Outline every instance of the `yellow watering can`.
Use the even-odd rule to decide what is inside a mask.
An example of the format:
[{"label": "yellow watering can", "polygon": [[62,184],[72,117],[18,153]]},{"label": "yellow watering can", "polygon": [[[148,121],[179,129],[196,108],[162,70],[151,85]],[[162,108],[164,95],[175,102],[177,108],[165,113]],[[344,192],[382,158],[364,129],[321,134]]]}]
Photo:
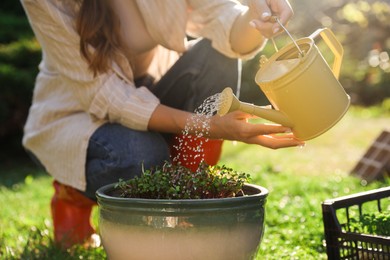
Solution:
[{"label": "yellow watering can", "polygon": [[[234,95],[231,89],[227,88],[221,93],[218,114],[222,115],[235,110],[240,110],[291,128],[295,136],[301,140],[307,140],[317,137],[331,128],[341,119],[348,109],[350,102],[350,98],[346,93],[338,80],[343,53],[343,49],[331,30],[327,28],[319,29],[309,36],[295,41],[277,18],[279,23],[294,42],[279,50],[275,47],[277,52],[269,59],[262,57],[260,61],[260,67],[254,79],[275,109],[270,109],[239,101]],[[320,35],[334,56],[334,61],[331,69],[316,46],[314,40]]]}]

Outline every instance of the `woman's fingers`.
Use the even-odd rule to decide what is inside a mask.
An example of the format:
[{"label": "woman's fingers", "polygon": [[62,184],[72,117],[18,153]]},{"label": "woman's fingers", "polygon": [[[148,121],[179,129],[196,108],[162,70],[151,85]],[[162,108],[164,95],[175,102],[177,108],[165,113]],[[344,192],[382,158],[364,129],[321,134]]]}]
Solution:
[{"label": "woman's fingers", "polygon": [[[297,139],[291,131],[292,130],[288,127],[276,124],[255,124],[245,123],[245,129],[241,133],[242,138],[244,142],[248,143],[257,144],[274,149],[285,147],[302,146],[306,143]],[[245,113],[244,115],[237,114],[237,116],[245,117]]]},{"label": "woman's fingers", "polygon": [[288,127],[280,125],[274,124],[249,124],[248,127],[248,134],[251,135],[266,135],[275,134],[290,133],[291,131],[292,130]]},{"label": "woman's fingers", "polygon": [[305,143],[295,138],[293,134],[287,134],[283,135],[261,135],[251,138],[250,142],[253,144],[257,144],[273,149],[284,148],[288,147],[303,146],[305,145]]},{"label": "woman's fingers", "polygon": [[254,118],[250,115],[240,111],[235,111],[222,116],[214,116],[210,122],[212,126],[209,136],[213,138],[220,138],[228,140],[234,140],[244,142],[250,144],[255,144],[260,145],[274,149],[285,147],[300,146],[304,145],[304,142],[299,140],[291,133],[291,129],[285,126],[274,124],[253,124],[247,122],[249,118]]},{"label": "woman's fingers", "polygon": [[280,22],[284,25],[286,25],[293,15],[293,10],[289,2],[284,0],[279,0],[275,1],[275,0],[270,2],[270,6],[273,11],[273,15],[277,16]]},{"label": "woman's fingers", "polygon": [[255,28],[261,32],[266,38],[271,38],[282,31],[279,24],[271,17],[273,16],[277,16],[280,22],[284,25],[286,25],[293,15],[293,10],[290,4],[287,0],[274,0],[270,1],[260,0],[253,0],[249,1],[248,5],[255,18],[250,22],[251,26]]}]

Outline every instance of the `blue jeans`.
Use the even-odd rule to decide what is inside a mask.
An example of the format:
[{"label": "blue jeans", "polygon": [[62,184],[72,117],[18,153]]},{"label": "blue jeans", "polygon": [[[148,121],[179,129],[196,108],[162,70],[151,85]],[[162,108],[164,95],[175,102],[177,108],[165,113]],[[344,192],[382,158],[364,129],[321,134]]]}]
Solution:
[{"label": "blue jeans", "polygon": [[[91,136],[87,153],[86,168],[87,190],[83,193],[88,197],[95,200],[95,193],[97,189],[104,185],[116,182],[120,179],[129,179],[141,174],[142,168],[148,169],[153,166],[161,165],[169,159],[169,148],[165,137],[159,133],[138,131],[130,129],[118,124],[104,124]],[[238,60],[226,57],[212,48],[209,40],[203,39],[185,53],[155,85],[149,84],[149,89],[160,99],[161,103],[179,109],[193,112],[207,97],[220,92],[228,86],[237,91],[239,76]],[[146,84],[141,79],[140,84]]]}]

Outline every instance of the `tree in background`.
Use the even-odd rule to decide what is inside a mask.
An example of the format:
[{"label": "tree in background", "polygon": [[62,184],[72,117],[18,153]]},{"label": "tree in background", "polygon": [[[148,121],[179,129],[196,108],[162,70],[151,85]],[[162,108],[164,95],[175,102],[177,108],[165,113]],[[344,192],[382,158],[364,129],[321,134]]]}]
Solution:
[{"label": "tree in background", "polygon": [[32,91],[36,75],[38,71],[38,66],[41,56],[40,48],[34,37],[19,1],[9,0],[2,1],[0,13],[0,51],[0,148],[0,156],[1,160],[13,155],[15,152],[19,154],[23,151],[21,147],[21,138],[23,131],[23,126],[27,116],[28,109],[31,103]]}]

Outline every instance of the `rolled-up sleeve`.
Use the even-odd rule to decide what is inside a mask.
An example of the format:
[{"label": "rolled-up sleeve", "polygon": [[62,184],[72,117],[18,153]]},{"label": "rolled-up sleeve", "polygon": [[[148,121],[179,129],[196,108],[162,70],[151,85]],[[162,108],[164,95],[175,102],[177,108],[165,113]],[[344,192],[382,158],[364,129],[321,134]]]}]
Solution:
[{"label": "rolled-up sleeve", "polygon": [[94,95],[89,106],[89,113],[97,120],[106,120],[113,123],[119,123],[127,127],[138,130],[147,130],[148,123],[151,116],[157,105],[160,103],[158,98],[153,95],[146,87],[135,88],[134,86],[123,80],[115,74],[111,74],[105,81]]}]

